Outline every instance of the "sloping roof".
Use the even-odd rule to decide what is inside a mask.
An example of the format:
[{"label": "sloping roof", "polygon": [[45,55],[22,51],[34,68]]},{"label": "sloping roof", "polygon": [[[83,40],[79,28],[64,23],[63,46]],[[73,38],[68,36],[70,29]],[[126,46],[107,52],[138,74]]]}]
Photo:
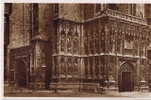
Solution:
[{"label": "sloping roof", "polygon": [[38,40],[47,41],[48,39],[49,38],[41,34],[39,34],[35,36],[32,38],[32,41]]}]

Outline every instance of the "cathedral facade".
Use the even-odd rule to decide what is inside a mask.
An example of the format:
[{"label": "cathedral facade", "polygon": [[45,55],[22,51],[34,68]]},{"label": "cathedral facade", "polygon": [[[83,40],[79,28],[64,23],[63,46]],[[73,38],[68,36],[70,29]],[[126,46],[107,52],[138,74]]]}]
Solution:
[{"label": "cathedral facade", "polygon": [[150,61],[151,39],[151,14],[150,5],[140,4],[18,4],[12,3],[14,4],[5,4],[5,40],[4,44],[5,50],[5,72],[5,80],[11,85],[18,87],[42,89],[53,89],[57,90],[61,89],[80,90],[78,91],[87,90],[99,91],[101,89],[105,90],[126,91],[136,91],[142,89],[149,89],[149,83],[151,79],[151,66]]}]

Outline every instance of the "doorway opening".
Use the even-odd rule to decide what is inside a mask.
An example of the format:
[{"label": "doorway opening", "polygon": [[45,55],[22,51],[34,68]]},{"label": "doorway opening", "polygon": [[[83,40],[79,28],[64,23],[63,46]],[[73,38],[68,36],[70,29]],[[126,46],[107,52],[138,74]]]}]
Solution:
[{"label": "doorway opening", "polygon": [[132,65],[127,63],[124,63],[121,67],[119,73],[119,91],[122,92],[127,92],[134,91],[134,73]]},{"label": "doorway opening", "polygon": [[18,60],[20,61],[17,61],[16,72],[16,77],[17,85],[20,87],[26,87],[27,85],[27,71],[26,64],[22,61]]}]

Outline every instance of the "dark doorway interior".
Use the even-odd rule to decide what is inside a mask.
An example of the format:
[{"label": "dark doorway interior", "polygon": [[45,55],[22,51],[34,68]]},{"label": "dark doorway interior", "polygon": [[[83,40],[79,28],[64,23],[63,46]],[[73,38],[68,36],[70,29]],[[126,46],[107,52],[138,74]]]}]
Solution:
[{"label": "dark doorway interior", "polygon": [[122,72],[122,76],[121,85],[121,91],[124,92],[128,91],[132,91],[132,85],[131,72]]},{"label": "dark doorway interior", "polygon": [[131,64],[127,63],[126,63],[122,65],[119,71],[119,92],[127,92],[134,91],[134,70]]},{"label": "dark doorway interior", "polygon": [[27,70],[25,65],[24,62],[20,61],[17,61],[17,66],[16,73],[17,85],[20,87],[26,87],[27,83]]}]

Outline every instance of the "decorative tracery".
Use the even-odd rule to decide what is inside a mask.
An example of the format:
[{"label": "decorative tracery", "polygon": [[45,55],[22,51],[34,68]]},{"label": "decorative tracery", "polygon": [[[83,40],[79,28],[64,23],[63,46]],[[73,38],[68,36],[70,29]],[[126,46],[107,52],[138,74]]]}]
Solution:
[{"label": "decorative tracery", "polygon": [[73,54],[78,54],[79,46],[79,34],[77,30],[78,30],[76,26],[76,29],[73,34]]},{"label": "decorative tracery", "polygon": [[[117,77],[115,75],[116,71],[117,71],[115,67],[118,66],[117,59],[118,61],[119,56],[117,56],[123,54],[123,57],[128,56],[134,56],[143,55],[144,48],[146,47],[146,40],[147,40],[144,34],[142,34],[144,30],[143,31],[139,25],[133,25],[133,23],[129,24],[125,23],[120,20],[117,21],[116,18],[111,18],[111,21],[104,21],[104,19],[98,18],[91,21],[81,23],[77,23],[72,21],[64,20],[66,21],[60,21],[60,37],[59,37],[61,45],[61,51],[65,53],[57,55],[67,58],[64,63],[66,63],[62,66],[66,66],[66,72],[67,76],[72,76],[73,79],[76,74],[80,70],[81,72],[82,68],[78,68],[82,66],[82,61],[84,61],[84,65],[85,78],[89,79],[94,78],[98,76],[101,77],[108,79],[110,75],[113,78]],[[78,57],[80,57],[81,61],[80,66],[78,63]],[[128,16],[121,15],[123,19]],[[116,13],[113,12],[113,16],[116,16]],[[79,28],[81,24],[82,28]],[[129,69],[125,69],[125,71],[128,70]],[[122,65],[125,66],[127,65]]]}]

